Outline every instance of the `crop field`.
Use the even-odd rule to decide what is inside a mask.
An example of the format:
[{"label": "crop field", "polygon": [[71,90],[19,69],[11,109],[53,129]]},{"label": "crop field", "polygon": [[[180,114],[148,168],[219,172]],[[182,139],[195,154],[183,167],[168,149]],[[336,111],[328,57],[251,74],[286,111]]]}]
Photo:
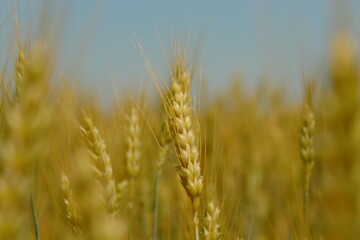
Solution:
[{"label": "crop field", "polygon": [[200,64],[192,58],[193,52],[179,41],[173,41],[172,47],[166,50],[170,57],[168,70],[158,74],[145,50],[142,57],[148,76],[148,85],[155,89],[155,94],[149,95],[139,85],[138,90],[116,93],[116,99],[105,107],[94,90],[86,86],[73,84],[71,77],[64,74],[57,63],[57,51],[41,36],[34,38],[18,33],[15,21],[12,33],[17,41],[9,44],[5,63],[0,70],[1,89],[0,94],[0,240],[42,239],[56,240],[73,239],[85,240],[146,239],[244,240],[251,239],[310,239],[323,240],[360,239],[360,73],[359,56],[354,43],[356,39],[350,32],[340,31],[332,36],[328,64],[321,69],[327,76],[321,81],[311,76],[304,76],[299,91],[301,97],[295,101],[288,101],[287,90],[264,80],[249,92],[241,79],[234,80],[224,91],[208,94],[202,89]]}]

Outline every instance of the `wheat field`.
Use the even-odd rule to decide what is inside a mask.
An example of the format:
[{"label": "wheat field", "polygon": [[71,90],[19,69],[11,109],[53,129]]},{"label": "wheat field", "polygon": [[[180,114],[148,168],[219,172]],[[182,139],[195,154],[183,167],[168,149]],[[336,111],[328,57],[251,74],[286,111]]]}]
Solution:
[{"label": "wheat field", "polygon": [[346,31],[334,36],[329,52],[330,60],[326,70],[326,81],[305,77],[300,101],[287,101],[286,89],[262,83],[249,93],[238,79],[225,92],[210,96],[202,94],[197,65],[193,63],[188,49],[177,42],[168,50],[172,56],[169,70],[158,76],[144,57],[152,87],[157,88],[157,96],[149,96],[140,90],[121,95],[107,109],[90,89],[71,85],[71,76],[60,75],[56,63],[56,53],[44,39],[33,41],[19,37],[10,57],[13,61],[1,68],[0,129],[0,240],[41,239],[84,239],[98,240],[133,239],[193,239],[198,240],[239,239],[335,239],[360,239],[360,74],[359,57],[352,44],[355,39]]}]

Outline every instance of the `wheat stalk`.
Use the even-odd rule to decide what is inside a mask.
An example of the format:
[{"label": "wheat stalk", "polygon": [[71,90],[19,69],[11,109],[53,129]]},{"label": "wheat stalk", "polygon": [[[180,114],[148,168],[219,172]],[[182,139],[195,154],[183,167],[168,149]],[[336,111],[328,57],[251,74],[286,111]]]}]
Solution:
[{"label": "wheat stalk", "polygon": [[158,203],[158,187],[161,175],[161,170],[164,163],[166,159],[167,154],[169,150],[169,143],[171,142],[171,138],[170,133],[168,120],[166,116],[165,116],[162,123],[162,129],[159,144],[160,142],[159,157],[158,155],[157,168],[157,173],[155,182],[154,195],[154,207],[153,228],[153,240],[157,240],[157,235]]}]

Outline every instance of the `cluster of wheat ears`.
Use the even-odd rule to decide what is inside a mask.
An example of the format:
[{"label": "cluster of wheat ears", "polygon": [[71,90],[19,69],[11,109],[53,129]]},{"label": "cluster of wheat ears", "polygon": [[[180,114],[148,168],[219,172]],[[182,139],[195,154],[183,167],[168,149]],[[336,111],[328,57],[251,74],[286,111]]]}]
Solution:
[{"label": "cluster of wheat ears", "polygon": [[[13,64],[6,65],[1,73],[0,126],[0,239],[197,239],[360,239],[360,88],[359,62],[349,36],[341,33],[333,41],[325,84],[305,80],[303,101],[288,102],[284,90],[263,84],[250,93],[245,92],[240,80],[236,80],[229,90],[216,96],[200,97],[191,90],[196,76],[182,48],[176,47],[167,83],[163,84],[155,74],[151,74],[159,93],[157,100],[140,93],[117,98],[110,111],[102,108],[94,95],[71,86],[68,79],[57,72],[54,56],[45,43],[18,44]],[[199,101],[191,100],[195,96]]]}]

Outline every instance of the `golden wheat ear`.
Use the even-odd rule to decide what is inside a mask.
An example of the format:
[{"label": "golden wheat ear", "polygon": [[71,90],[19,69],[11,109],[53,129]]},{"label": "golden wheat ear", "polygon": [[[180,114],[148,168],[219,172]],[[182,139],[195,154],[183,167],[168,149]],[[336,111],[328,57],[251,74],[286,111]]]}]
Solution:
[{"label": "golden wheat ear", "polygon": [[132,107],[129,114],[126,117],[128,123],[127,128],[127,132],[126,143],[127,147],[126,158],[126,168],[127,172],[131,179],[136,179],[139,174],[140,170],[141,145],[140,134],[141,134],[141,130],[139,120],[139,113],[137,108],[136,107]]},{"label": "golden wheat ear", "polygon": [[309,106],[305,105],[303,116],[301,128],[300,147],[300,154],[303,161],[305,170],[304,181],[304,201],[305,209],[308,209],[309,202],[310,182],[313,168],[315,164],[314,142],[315,124],[315,118],[313,113]]},{"label": "golden wheat ear", "polygon": [[81,226],[81,220],[78,214],[77,208],[72,189],[71,190],[70,184],[68,178],[65,174],[61,174],[61,192],[65,209],[65,214],[68,226],[69,226],[74,234],[78,234],[83,232]]},{"label": "golden wheat ear", "polygon": [[93,169],[97,176],[99,181],[100,185],[103,189],[105,205],[109,212],[109,213],[114,214],[117,210],[119,205],[118,200],[119,195],[117,194],[117,190],[115,186],[115,180],[113,175],[113,171],[109,155],[106,149],[105,141],[104,140],[90,118],[84,117],[84,125],[79,127],[81,135],[84,141],[87,145],[89,151],[94,161]]},{"label": "golden wheat ear", "polygon": [[[50,61],[47,57],[46,51],[38,45],[30,50],[26,59],[20,49],[19,54],[19,60],[14,65],[18,65],[21,59],[21,71],[15,68],[15,80],[21,78],[21,84],[15,83],[22,88],[14,104],[9,104],[3,113],[3,118],[1,123],[2,129],[0,136],[1,145],[0,154],[0,165],[2,187],[0,199],[0,216],[6,216],[6,221],[0,221],[0,239],[19,239],[25,236],[28,237],[32,235],[33,231],[30,227],[30,217],[33,213],[33,220],[36,220],[32,207],[30,206],[33,189],[37,189],[36,180],[39,176],[38,171],[40,165],[47,161],[49,127],[51,120],[51,108],[48,102],[48,93]],[[11,201],[2,201],[5,197],[11,199]]]},{"label": "golden wheat ear", "polygon": [[191,108],[190,91],[191,80],[189,72],[187,71],[183,61],[177,61],[174,66],[174,70],[172,76],[172,97],[168,109],[169,125],[178,161],[178,170],[181,182],[187,194],[191,200],[192,204],[194,219],[195,238],[199,240],[199,211],[200,197],[202,193],[204,185],[199,158],[199,153],[195,128],[193,127],[194,119]]},{"label": "golden wheat ear", "polygon": [[207,206],[206,216],[204,222],[204,228],[203,232],[204,238],[206,240],[217,240],[221,239],[221,234],[219,221],[220,209],[214,205],[215,204],[211,201],[210,201]]}]

